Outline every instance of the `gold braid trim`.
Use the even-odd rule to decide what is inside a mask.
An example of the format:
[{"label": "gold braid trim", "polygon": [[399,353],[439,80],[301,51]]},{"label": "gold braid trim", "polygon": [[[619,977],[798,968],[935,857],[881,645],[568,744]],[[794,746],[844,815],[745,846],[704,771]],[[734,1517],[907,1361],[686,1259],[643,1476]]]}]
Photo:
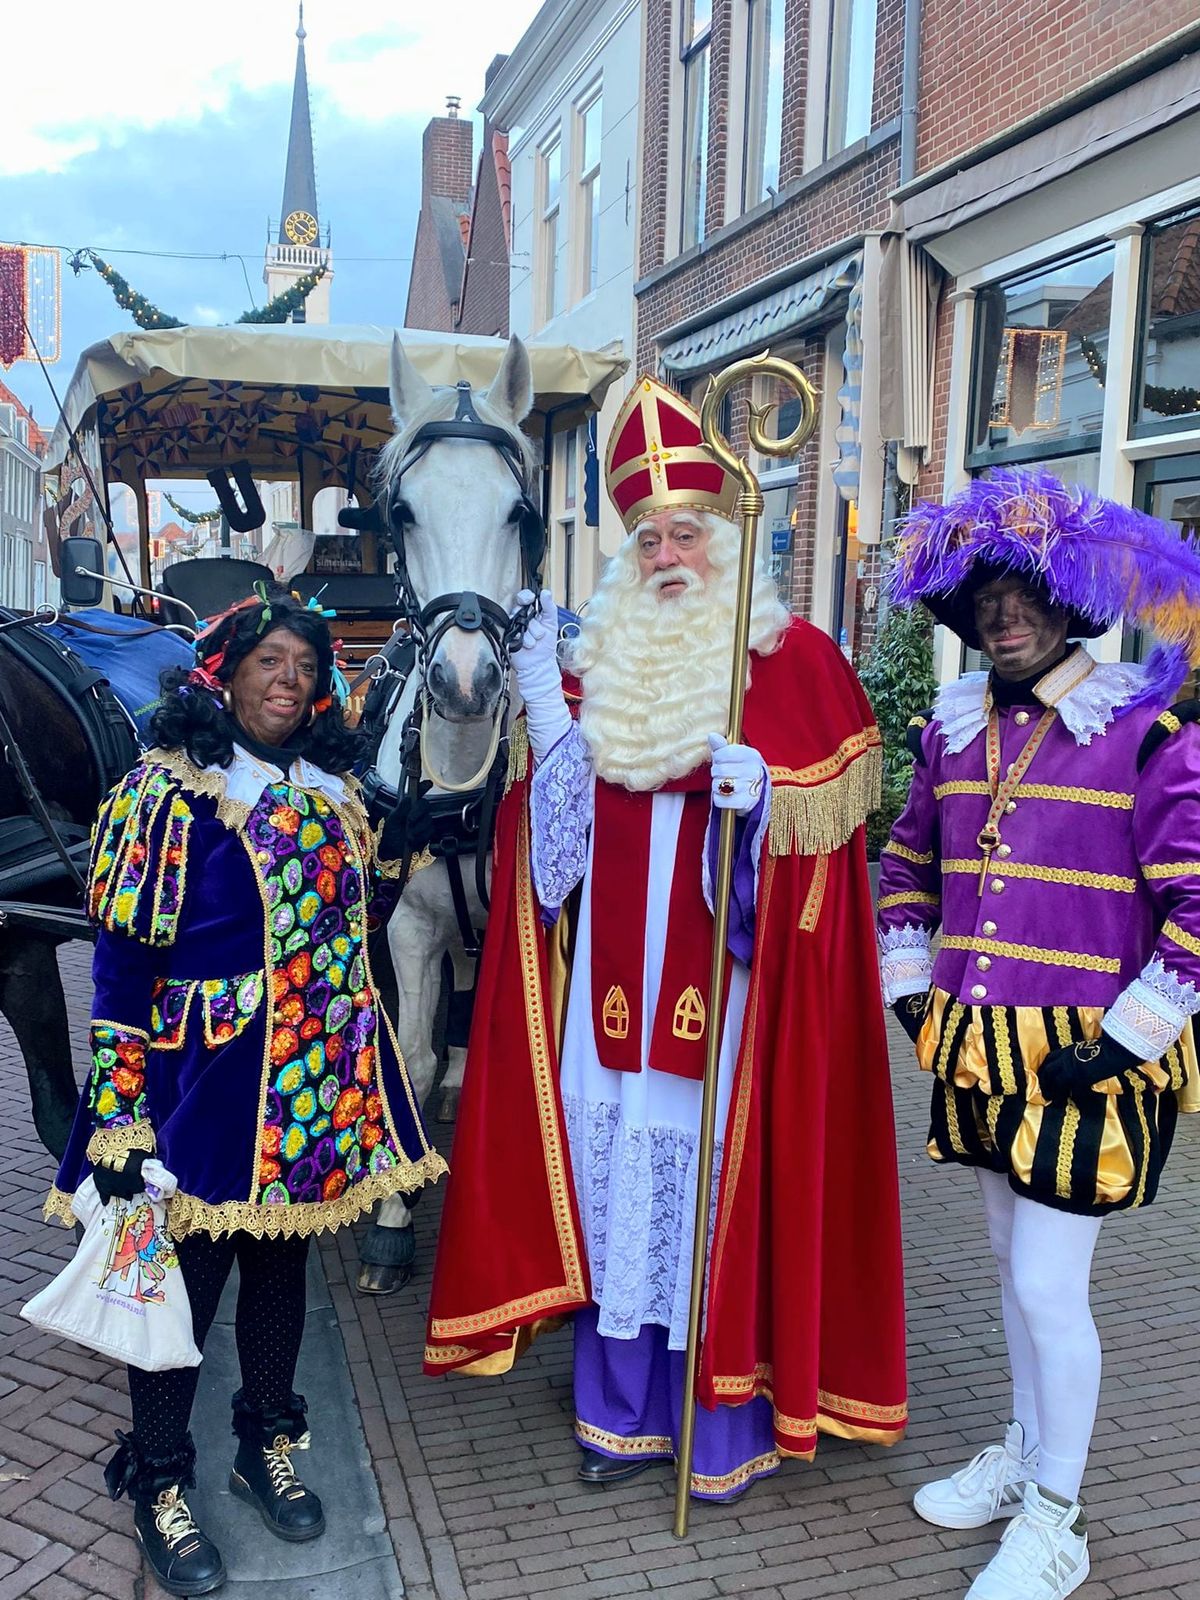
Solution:
[{"label": "gold braid trim", "polygon": [[966,950],[972,953],[985,953],[1052,966],[1077,968],[1083,970],[1106,973],[1119,973],[1121,964],[1118,958],[1106,958],[1078,952],[1056,950],[992,939],[969,936],[943,936],[941,948]]},{"label": "gold braid trim", "polygon": [[1162,926],[1161,935],[1191,953],[1200,956],[1200,940],[1188,932],[1172,920],[1167,920]]},{"label": "gold braid trim", "polygon": [[1179,876],[1195,877],[1200,874],[1200,860],[1192,860],[1148,865],[1143,865],[1142,870],[1143,877],[1148,880],[1156,880]]},{"label": "gold braid trim", "polygon": [[911,891],[881,897],[877,902],[876,909],[880,911],[897,906],[910,905],[925,905],[933,907],[940,907],[941,901],[939,896],[925,891]]},{"label": "gold braid trim", "polygon": [[526,719],[522,717],[515,721],[509,732],[508,763],[505,784],[505,794],[516,783],[525,781],[529,772],[529,745]]},{"label": "gold braid trim", "polygon": [[[846,844],[867,816],[881,804],[882,758],[878,730],[872,727],[844,743],[829,761],[798,771],[782,768],[770,768],[772,790],[769,829],[769,849],[771,856],[829,854]],[[802,782],[808,775],[828,767],[837,774],[812,782]]]},{"label": "gold braid trim", "polygon": [[[373,1174],[351,1186],[334,1200],[287,1205],[234,1201],[211,1204],[179,1191],[167,1202],[168,1232],[177,1240],[196,1230],[214,1237],[237,1231],[246,1231],[257,1238],[306,1236],[337,1229],[352,1223],[378,1200],[397,1192],[409,1193],[449,1171],[446,1163],[436,1151],[430,1151],[418,1161]],[[47,1213],[70,1218],[70,1197],[54,1189],[46,1203]]]},{"label": "gold braid trim", "polygon": [[933,860],[933,851],[917,852],[890,838],[883,846],[882,850],[918,865],[930,865]]},{"label": "gold braid trim", "polygon": [[47,1222],[58,1221],[64,1226],[73,1228],[77,1222],[72,1209],[72,1195],[53,1185],[43,1203],[43,1220]]},{"label": "gold braid trim", "polygon": [[[1133,878],[1121,875],[1016,862],[1009,859],[992,861],[991,869],[994,876],[1016,879],[1024,879],[1069,886],[1132,894],[1137,890],[1137,883]],[[978,877],[981,866],[980,859],[955,859],[942,859],[940,863],[942,874],[964,874]]]},{"label": "gold braid trim", "polygon": [[213,799],[216,804],[217,819],[230,831],[237,832],[243,828],[253,809],[250,805],[230,799],[226,792],[226,778],[224,774],[206,771],[194,765],[183,750],[154,749],[147,757],[156,766],[163,768],[188,792]]},{"label": "gold braid trim", "polygon": [[146,1118],[131,1123],[108,1127],[95,1127],[89,1139],[85,1153],[87,1161],[93,1165],[109,1164],[113,1157],[135,1151],[154,1152],[156,1148],[155,1133],[152,1125]]}]

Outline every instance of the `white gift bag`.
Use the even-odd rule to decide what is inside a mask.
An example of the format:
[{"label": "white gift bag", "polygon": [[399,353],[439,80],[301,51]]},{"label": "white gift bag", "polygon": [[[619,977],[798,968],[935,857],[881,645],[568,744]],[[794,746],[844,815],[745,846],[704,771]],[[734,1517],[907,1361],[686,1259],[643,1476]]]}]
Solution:
[{"label": "white gift bag", "polygon": [[114,1198],[104,1206],[90,1176],[73,1196],[72,1210],[86,1230],[72,1260],[19,1314],[37,1327],[144,1370],[155,1371],[198,1365],[203,1359],[193,1340],[191,1309],[175,1246],[167,1233],[164,1201],[176,1191],[176,1178],[155,1159],[145,1160],[141,1171],[147,1190],[131,1199]]}]

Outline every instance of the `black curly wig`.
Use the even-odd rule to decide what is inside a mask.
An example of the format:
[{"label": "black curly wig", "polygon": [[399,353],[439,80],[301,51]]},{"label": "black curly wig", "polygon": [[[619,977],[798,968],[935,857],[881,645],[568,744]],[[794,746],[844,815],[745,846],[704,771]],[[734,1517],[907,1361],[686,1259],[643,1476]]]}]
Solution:
[{"label": "black curly wig", "polygon": [[[363,736],[346,724],[343,704],[333,692],[334,649],[326,622],[320,614],[299,603],[288,591],[280,589],[268,591],[266,600],[243,606],[227,614],[197,647],[202,661],[224,653],[213,674],[220,685],[229,684],[240,662],[270,634],[284,628],[313,647],[319,664],[314,700],[330,699],[329,707],[295,733],[286,747],[293,757],[301,756],[329,773],[342,774],[353,769],[365,753]],[[183,748],[195,765],[229,767],[234,751],[232,720],[215,692],[196,680],[187,669],[173,668],[162,674],[161,700],[149,723],[152,743],[166,749]]]}]

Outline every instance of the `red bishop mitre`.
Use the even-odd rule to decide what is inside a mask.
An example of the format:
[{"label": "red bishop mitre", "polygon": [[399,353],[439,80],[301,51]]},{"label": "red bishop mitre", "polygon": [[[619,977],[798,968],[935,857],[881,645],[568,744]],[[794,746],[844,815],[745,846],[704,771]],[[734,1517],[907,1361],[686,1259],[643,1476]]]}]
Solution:
[{"label": "red bishop mitre", "polygon": [[611,432],[606,457],[606,487],[628,533],[647,516],[662,510],[687,509],[708,512],[730,520],[741,485],[716,461],[704,441],[697,412],[678,395],[651,377],[641,376],[625,400]]}]

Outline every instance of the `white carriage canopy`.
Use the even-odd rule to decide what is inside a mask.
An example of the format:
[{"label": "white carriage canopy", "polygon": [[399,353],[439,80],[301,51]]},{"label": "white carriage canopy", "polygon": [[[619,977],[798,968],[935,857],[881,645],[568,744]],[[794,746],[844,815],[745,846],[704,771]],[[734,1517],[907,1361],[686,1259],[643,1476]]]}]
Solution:
[{"label": "white carriage canopy", "polygon": [[[76,367],[43,467],[52,473],[67,461],[73,430],[97,447],[104,476],[139,488],[149,479],[192,478],[235,461],[247,461],[256,479],[298,478],[306,513],[319,490],[336,485],[364,498],[375,453],[393,432],[388,399],[388,368],[393,329],[378,326],[292,325],[187,328],[119,333],[86,349]],[[536,407],[524,426],[540,442],[550,431],[599,406],[609,386],[629,365],[617,346],[600,352],[529,343]],[[494,377],[507,344],[504,339],[400,329],[406,353],[419,372],[433,385],[452,385],[462,378],[484,390]]]}]

